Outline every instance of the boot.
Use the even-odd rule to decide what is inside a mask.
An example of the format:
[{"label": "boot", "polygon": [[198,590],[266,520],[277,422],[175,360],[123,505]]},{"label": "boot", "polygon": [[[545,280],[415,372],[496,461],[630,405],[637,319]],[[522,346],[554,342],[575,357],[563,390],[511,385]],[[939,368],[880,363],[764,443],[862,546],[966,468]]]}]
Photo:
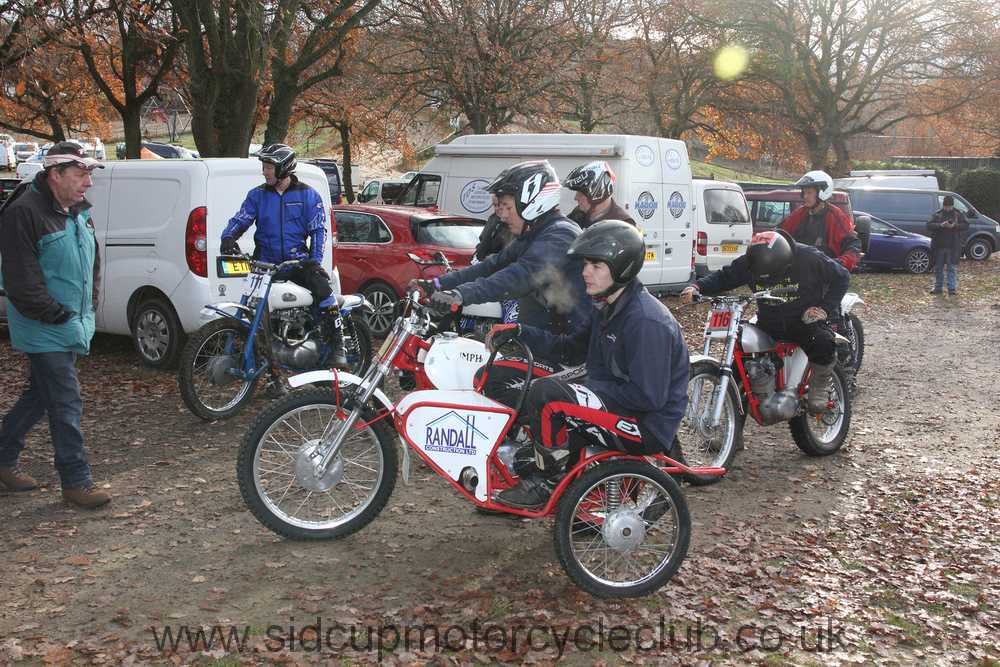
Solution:
[{"label": "boot", "polygon": [[33,490],[38,488],[38,483],[34,478],[13,468],[0,467],[0,483],[7,491],[14,492],[24,492]]},{"label": "boot", "polygon": [[63,488],[62,493],[63,499],[71,504],[84,509],[96,509],[109,503],[112,500],[110,494],[104,491],[97,490],[93,483],[85,487],[75,488]]},{"label": "boot", "polygon": [[554,481],[539,474],[523,476],[519,483],[513,487],[500,492],[497,497],[498,501],[509,506],[525,509],[538,509],[548,501],[554,486]]},{"label": "boot", "polygon": [[834,370],[835,361],[825,365],[811,364],[812,372],[810,378],[807,399],[807,409],[810,414],[822,414],[827,412],[832,390],[832,378]]},{"label": "boot", "polygon": [[347,359],[343,336],[343,325],[341,316],[339,312],[335,307],[327,310],[322,324],[323,332],[331,347],[331,352],[330,363],[332,367],[341,370],[349,370],[350,366]]}]

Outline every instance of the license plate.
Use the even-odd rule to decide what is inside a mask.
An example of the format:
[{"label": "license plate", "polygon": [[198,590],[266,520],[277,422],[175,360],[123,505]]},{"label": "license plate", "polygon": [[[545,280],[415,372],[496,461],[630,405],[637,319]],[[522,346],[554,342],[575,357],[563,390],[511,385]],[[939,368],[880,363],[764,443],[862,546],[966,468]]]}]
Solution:
[{"label": "license plate", "polygon": [[240,260],[219,258],[218,267],[218,277],[222,278],[239,277],[243,277],[250,273],[250,265],[248,261],[244,260]]},{"label": "license plate", "polygon": [[708,320],[708,331],[728,331],[731,322],[732,314],[729,310],[716,310],[710,312]]},{"label": "license plate", "polygon": [[263,298],[266,293],[271,280],[271,276],[267,274],[250,273],[244,278],[243,289],[245,295],[249,298]]},{"label": "license plate", "polygon": [[740,244],[736,243],[722,243],[721,246],[721,251],[724,253],[735,253],[739,252]]},{"label": "license plate", "polygon": [[645,261],[655,261],[656,259],[656,252],[652,250],[646,250],[645,255]]}]

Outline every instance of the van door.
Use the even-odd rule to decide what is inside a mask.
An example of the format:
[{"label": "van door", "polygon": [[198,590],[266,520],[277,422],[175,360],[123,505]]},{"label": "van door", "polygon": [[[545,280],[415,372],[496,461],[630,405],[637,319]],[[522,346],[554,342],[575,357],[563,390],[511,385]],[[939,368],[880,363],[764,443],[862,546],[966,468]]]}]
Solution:
[{"label": "van door", "polygon": [[885,191],[861,189],[850,191],[853,208],[881,218],[907,231],[926,235],[928,222],[938,207],[935,193],[926,191]]},{"label": "van door", "polygon": [[659,149],[657,153],[657,163],[660,168],[661,192],[661,205],[657,207],[662,214],[662,239],[663,259],[661,283],[675,289],[687,285],[693,278],[693,214],[691,204],[693,195],[691,171],[685,144],[679,140],[658,139]]},{"label": "van door", "polygon": [[712,272],[729,265],[735,259],[746,252],[753,232],[748,207],[742,191],[723,187],[714,187],[708,186],[704,190],[701,204],[704,216],[699,216],[699,220],[704,219],[707,238],[706,258],[708,271]]},{"label": "van door", "polygon": [[667,262],[674,261],[677,249],[669,243],[664,231],[664,216],[668,214],[664,205],[662,152],[656,139],[637,137],[626,140],[620,167],[617,171],[615,199],[624,208],[628,209],[638,228],[642,232],[646,247],[645,262],[638,278],[653,290],[664,283],[664,267]]},{"label": "van door", "polygon": [[98,296],[98,301],[96,313],[96,327],[98,331],[105,331],[105,304],[109,303],[106,297],[110,284],[107,280],[108,271],[106,241],[110,212],[110,199],[114,167],[109,164],[110,168],[92,170],[92,187],[87,190],[86,197],[91,204],[90,213],[91,220],[94,226],[97,249],[101,266],[101,274],[102,284]]}]

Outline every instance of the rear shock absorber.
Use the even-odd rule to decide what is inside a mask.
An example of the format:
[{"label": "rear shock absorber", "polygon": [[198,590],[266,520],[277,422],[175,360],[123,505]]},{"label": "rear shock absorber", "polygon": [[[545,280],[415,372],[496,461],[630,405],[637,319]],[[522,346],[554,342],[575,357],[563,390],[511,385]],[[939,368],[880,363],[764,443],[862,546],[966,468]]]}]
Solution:
[{"label": "rear shock absorber", "polygon": [[621,501],[621,481],[616,479],[614,480],[609,480],[607,487],[607,500],[608,510],[611,511],[617,510]]}]

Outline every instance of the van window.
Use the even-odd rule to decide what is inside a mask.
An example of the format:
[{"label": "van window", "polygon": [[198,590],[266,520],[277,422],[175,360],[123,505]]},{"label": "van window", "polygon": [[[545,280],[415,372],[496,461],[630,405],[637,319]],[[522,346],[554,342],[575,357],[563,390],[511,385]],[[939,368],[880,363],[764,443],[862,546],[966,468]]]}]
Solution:
[{"label": "van window", "polygon": [[382,201],[387,204],[394,203],[396,198],[402,191],[406,184],[404,183],[397,183],[385,182],[382,186]]},{"label": "van window", "polygon": [[742,193],[733,190],[715,189],[709,189],[704,192],[706,218],[709,223],[724,224],[750,224],[750,219],[745,199]]},{"label": "van window", "polygon": [[381,219],[373,215],[347,211],[336,211],[338,243],[389,243],[392,239],[392,235]]},{"label": "van window", "polygon": [[789,202],[777,201],[757,201],[755,204],[755,217],[754,222],[760,227],[776,227],[790,214],[793,205]]},{"label": "van window", "polygon": [[[953,195],[955,208],[962,212],[964,215],[968,216],[971,207],[960,197],[956,195]],[[943,208],[943,200],[945,195],[939,193],[938,198],[938,208]]]},{"label": "van window", "polygon": [[934,195],[930,193],[898,192],[875,192],[862,190],[852,191],[852,198],[855,208],[889,218],[906,217],[929,218],[936,208],[934,200]]},{"label": "van window", "polygon": [[423,174],[418,174],[409,183],[396,203],[402,205],[426,207],[437,205],[441,184],[441,177],[437,175]]},{"label": "van window", "polygon": [[416,227],[416,243],[463,249],[474,249],[479,241],[479,237],[484,225],[483,221],[449,220],[431,220],[419,222]]}]

